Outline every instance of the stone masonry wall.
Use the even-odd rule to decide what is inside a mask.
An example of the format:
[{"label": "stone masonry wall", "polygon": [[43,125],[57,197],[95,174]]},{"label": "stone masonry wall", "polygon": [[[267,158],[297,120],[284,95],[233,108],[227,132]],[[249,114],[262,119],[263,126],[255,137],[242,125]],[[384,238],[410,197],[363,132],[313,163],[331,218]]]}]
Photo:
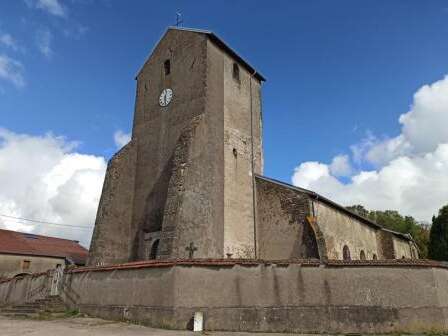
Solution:
[{"label": "stone masonry wall", "polygon": [[132,220],[132,207],[134,195],[136,155],[136,141],[131,141],[118,152],[109,162],[103,186],[103,190],[98,208],[96,220],[87,265],[102,265],[126,262],[129,261],[132,246],[130,229]]},{"label": "stone masonry wall", "polygon": [[162,230],[162,241],[161,258],[189,258],[189,252],[186,248],[192,243],[195,249],[193,257],[222,257],[222,235],[214,219],[216,215],[212,192],[217,186],[210,182],[203,170],[207,165],[213,166],[213,162],[206,160],[207,155],[201,158],[203,151],[203,133],[208,132],[208,125],[204,122],[205,116],[201,115],[192,120],[191,125],[185,129],[180,138],[173,157],[173,173],[168,188],[168,194]]},{"label": "stone masonry wall", "polygon": [[[193,119],[205,112],[206,45],[206,37],[201,34],[186,31],[168,30],[157,45],[137,76],[138,89],[133,126],[133,138],[138,139],[138,158],[136,166],[136,181],[131,232],[133,251],[130,260],[144,260],[150,257],[143,254],[146,246],[141,246],[141,237],[147,233],[160,231],[163,226],[168,230],[162,237],[159,247],[165,256],[168,251],[172,251],[175,235],[172,231],[172,223],[164,223],[170,182],[178,172],[176,167],[173,163],[175,152],[183,133],[191,124]],[[167,106],[163,107],[159,106],[159,97],[162,91],[167,88],[172,89],[173,94],[172,102]],[[170,73],[166,74],[164,69],[166,60],[170,62]]]},{"label": "stone masonry wall", "polygon": [[315,234],[312,229],[306,218],[309,214],[309,200],[306,194],[300,193],[295,191],[267,181],[260,178],[256,178],[257,204],[257,245],[258,257],[264,259],[268,259],[315,258],[319,258],[318,248]]},{"label": "stone masonry wall", "polygon": [[[223,98],[224,136],[223,140],[224,148],[224,253],[230,255],[234,258],[255,258],[254,229],[255,224],[254,203],[254,183],[252,171],[252,159],[254,163],[254,173],[262,174],[263,166],[261,135],[261,82],[233,58],[224,52],[217,46],[210,42],[209,47],[210,53],[219,58],[223,68]],[[238,68],[238,78],[234,76],[234,66]]]},{"label": "stone masonry wall", "polygon": [[396,257],[394,247],[393,239],[393,235],[389,232],[381,230],[377,230],[376,235],[377,235],[378,251],[378,258],[381,259],[395,259]]},{"label": "stone masonry wall", "polygon": [[398,237],[393,237],[393,244],[396,257],[397,258],[413,258],[412,246],[413,245],[408,242],[402,239],[396,238]]},{"label": "stone masonry wall", "polygon": [[350,253],[351,259],[355,260],[360,258],[361,251],[364,251],[367,260],[372,260],[375,254],[378,259],[379,250],[376,235],[377,229],[370,227],[359,220],[327,205],[322,202],[313,200],[314,208],[314,213],[313,217],[315,217],[319,227],[323,234],[325,239],[328,257],[330,259],[343,259],[343,247],[348,246]]}]

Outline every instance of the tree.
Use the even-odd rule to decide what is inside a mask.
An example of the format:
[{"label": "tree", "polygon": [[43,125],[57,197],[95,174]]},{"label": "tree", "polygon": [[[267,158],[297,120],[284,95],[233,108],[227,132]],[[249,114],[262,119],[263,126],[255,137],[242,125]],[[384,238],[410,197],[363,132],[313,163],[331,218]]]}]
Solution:
[{"label": "tree", "polygon": [[448,204],[440,209],[437,217],[433,216],[432,220],[432,224],[430,232],[430,238],[428,251],[430,259],[448,261]]},{"label": "tree", "polygon": [[356,213],[357,214],[367,218],[369,216],[369,212],[368,210],[364,208],[364,206],[357,204],[359,205],[348,206],[347,209],[351,211]]}]

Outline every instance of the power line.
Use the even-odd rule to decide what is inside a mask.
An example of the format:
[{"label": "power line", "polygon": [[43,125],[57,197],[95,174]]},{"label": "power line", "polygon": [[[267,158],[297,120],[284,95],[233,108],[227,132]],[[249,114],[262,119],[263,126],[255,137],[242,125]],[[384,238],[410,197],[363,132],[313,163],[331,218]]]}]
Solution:
[{"label": "power line", "polygon": [[58,226],[69,227],[78,228],[89,229],[94,228],[91,226],[85,226],[71,225],[59,223],[50,222],[38,220],[31,219],[19,217],[9,216],[11,215],[0,214],[0,217],[3,217],[18,220],[26,221],[40,224],[44,224]]}]

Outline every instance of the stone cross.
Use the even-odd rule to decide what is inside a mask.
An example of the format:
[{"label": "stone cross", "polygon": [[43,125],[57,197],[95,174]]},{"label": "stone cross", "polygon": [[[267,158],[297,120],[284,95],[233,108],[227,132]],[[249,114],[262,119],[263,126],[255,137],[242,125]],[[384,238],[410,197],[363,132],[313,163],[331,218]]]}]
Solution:
[{"label": "stone cross", "polygon": [[193,259],[194,253],[196,250],[197,252],[197,247],[195,247],[193,241],[192,243],[191,241],[189,246],[185,248],[189,253],[189,259]]}]

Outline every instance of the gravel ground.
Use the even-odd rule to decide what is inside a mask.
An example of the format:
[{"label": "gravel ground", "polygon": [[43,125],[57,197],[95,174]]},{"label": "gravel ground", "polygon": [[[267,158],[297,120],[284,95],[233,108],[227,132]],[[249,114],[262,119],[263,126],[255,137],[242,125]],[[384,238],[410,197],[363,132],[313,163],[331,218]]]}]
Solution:
[{"label": "gravel ground", "polygon": [[0,335],[5,336],[99,336],[167,336],[198,335],[223,336],[250,336],[248,335],[265,336],[286,335],[288,334],[242,333],[216,332],[195,333],[188,331],[179,331],[156,329],[119,322],[102,320],[102,319],[82,317],[64,318],[49,320],[15,319],[3,317],[0,316]]}]

